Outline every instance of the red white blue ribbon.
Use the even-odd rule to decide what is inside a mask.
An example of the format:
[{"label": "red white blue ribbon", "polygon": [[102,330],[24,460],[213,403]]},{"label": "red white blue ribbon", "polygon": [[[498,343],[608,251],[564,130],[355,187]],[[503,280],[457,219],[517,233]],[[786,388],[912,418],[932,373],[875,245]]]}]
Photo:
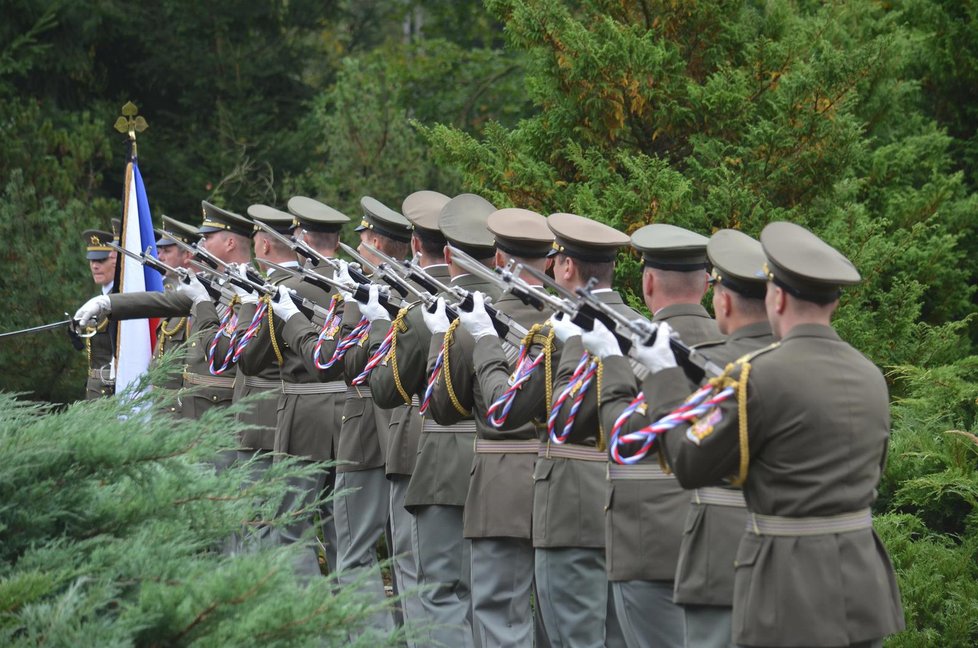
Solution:
[{"label": "red white blue ribbon", "polygon": [[[221,375],[233,364],[236,347],[237,333],[237,316],[233,309],[229,307],[221,319],[215,336],[208,348],[208,352],[209,370],[212,375]],[[217,345],[222,335],[226,335],[227,330],[233,331],[229,336],[228,349],[220,367],[215,367],[214,358]]]},{"label": "red white blue ribbon", "polygon": [[[568,384],[555,399],[548,417],[547,424],[548,434],[551,442],[559,445],[566,443],[587,389],[590,385],[597,372],[598,361],[591,359],[589,354],[585,351],[582,356],[570,379]],[[563,404],[571,395],[575,396],[566,422],[558,435],[555,430],[557,417]]]},{"label": "red white blue ribbon", "polygon": [[351,382],[352,386],[362,385],[368,378],[373,369],[378,365],[382,363],[390,351],[396,327],[398,323],[393,323],[377,351],[368,360],[364,368]]},{"label": "red white blue ribbon", "polygon": [[520,348],[516,369],[509,378],[507,390],[491,404],[487,411],[487,422],[497,430],[503,426],[514,403],[517,393],[530,378],[533,372],[545,357],[545,353],[541,352],[534,359],[530,360],[529,355],[530,345],[524,342]]}]

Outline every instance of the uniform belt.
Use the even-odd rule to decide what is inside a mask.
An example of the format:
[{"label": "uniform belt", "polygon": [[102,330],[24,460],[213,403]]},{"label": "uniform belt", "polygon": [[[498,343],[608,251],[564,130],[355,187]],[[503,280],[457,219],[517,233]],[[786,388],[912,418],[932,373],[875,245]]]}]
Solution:
[{"label": "uniform belt", "polygon": [[249,387],[271,390],[277,390],[281,389],[283,384],[281,380],[272,380],[251,376],[244,376],[244,384]]},{"label": "uniform belt", "polygon": [[96,369],[90,369],[88,375],[89,378],[96,379],[107,385],[114,385],[115,381],[111,374],[111,365],[105,365]]},{"label": "uniform belt", "polygon": [[331,381],[329,382],[295,383],[287,382],[282,383],[282,392],[286,394],[302,395],[325,394],[334,394],[345,393],[347,389],[346,383],[342,381]]},{"label": "uniform belt", "polygon": [[183,377],[184,385],[199,385],[213,387],[218,387],[232,389],[234,382],[234,377],[224,376],[212,376],[188,372],[184,372]]},{"label": "uniform belt", "polygon": [[465,420],[449,426],[443,426],[438,424],[433,420],[425,418],[423,422],[422,432],[427,433],[475,433],[476,429],[474,420]]},{"label": "uniform belt", "polygon": [[746,508],[746,503],[742,491],[716,487],[706,487],[704,488],[698,488],[693,491],[693,502],[699,504]]},{"label": "uniform belt", "polygon": [[367,398],[372,398],[372,394],[370,388],[367,386],[359,385],[361,386],[348,386],[345,393],[350,397]]},{"label": "uniform belt", "polygon": [[675,479],[674,475],[665,472],[657,462],[646,462],[632,465],[622,465],[614,463],[609,463],[608,468],[608,478],[611,480],[658,480]]},{"label": "uniform belt", "polygon": [[561,445],[549,443],[545,444],[541,443],[538,452],[538,457],[551,458],[560,458],[585,461],[598,462],[607,462],[607,457],[606,452],[590,446],[586,446],[575,444],[561,444]]},{"label": "uniform belt", "polygon": [[411,396],[411,406],[416,407],[416,408],[420,406],[420,401],[417,395],[416,394]]},{"label": "uniform belt", "polygon": [[476,439],[475,446],[476,453],[483,454],[537,454],[540,443],[538,439],[524,440],[498,440]]},{"label": "uniform belt", "polygon": [[872,517],[870,508],[865,508],[857,511],[831,516],[809,517],[793,517],[775,516],[750,513],[747,520],[746,531],[757,535],[776,536],[809,536],[844,533],[872,528]]}]

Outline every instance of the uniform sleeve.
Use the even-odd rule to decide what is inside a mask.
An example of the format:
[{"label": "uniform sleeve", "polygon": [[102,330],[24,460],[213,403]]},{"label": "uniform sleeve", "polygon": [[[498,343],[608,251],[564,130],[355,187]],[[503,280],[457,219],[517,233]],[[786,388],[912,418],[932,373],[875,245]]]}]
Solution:
[{"label": "uniform sleeve", "polygon": [[[268,317],[275,317],[269,306],[265,314],[257,332],[244,348],[238,358],[239,368],[244,374],[254,376],[273,363],[275,359],[269,332]],[[243,304],[239,310],[236,332],[240,341],[249,327],[257,310],[257,304]],[[274,324],[277,332],[282,323],[279,319]]]},{"label": "uniform sleeve", "polygon": [[[474,346],[473,358],[477,380],[479,381],[487,409],[509,389],[509,379],[514,369],[507,359],[499,338],[491,334],[479,339]],[[506,430],[516,428],[531,422],[534,418],[546,419],[546,370],[542,360],[528,380],[519,389],[514,397],[512,406],[501,429]],[[552,363],[557,367],[561,356],[558,348],[551,353]],[[541,347],[536,353],[543,352]]]},{"label": "uniform sleeve", "polygon": [[[737,396],[733,395],[708,411],[692,425],[682,424],[665,432],[659,439],[658,445],[682,486],[687,489],[720,484],[737,472],[739,465],[739,422]],[[664,386],[652,409],[657,419],[667,414],[681,402],[675,399],[678,388],[669,393]],[[747,413],[749,420],[763,420],[762,401],[748,380]],[[755,451],[759,440],[754,436],[750,440],[750,452]],[[659,380],[668,380],[669,376],[660,376],[668,372],[660,372]]]},{"label": "uniform sleeve", "polygon": [[[323,370],[318,368],[315,361],[314,354],[320,331],[300,312],[290,317],[281,328],[281,337],[292,351],[297,355],[308,372],[322,382],[327,382],[341,379],[343,371],[343,363],[339,362],[335,363],[328,369]],[[321,348],[321,357],[327,359],[331,357],[335,349],[340,336],[339,331],[332,339],[324,341]]]},{"label": "uniform sleeve", "polygon": [[402,320],[393,351],[396,355],[396,365],[397,375],[395,380],[395,363],[388,359],[375,367],[369,378],[369,382],[375,403],[382,408],[391,408],[406,404],[397,387],[398,381],[409,397],[423,392],[425,382],[428,345],[430,335],[422,320],[418,308],[412,308]]},{"label": "uniform sleeve", "polygon": [[[443,362],[441,373],[434,387],[428,411],[429,415],[440,425],[451,425],[470,416],[473,408],[474,375],[471,363],[474,343],[470,334],[459,325],[454,331],[446,352],[447,362]],[[444,341],[445,335],[433,336],[429,357],[433,368],[434,362],[430,352],[434,351],[436,357],[439,350],[434,349],[436,340]],[[456,402],[469,413],[460,412]],[[449,379],[452,389],[449,393]]]},{"label": "uniform sleeve", "polygon": [[[369,357],[369,331],[367,336],[348,350],[343,359],[344,371],[344,378],[348,385],[361,373]],[[350,333],[360,323],[362,316],[358,303],[354,301],[348,301],[345,305],[342,327],[342,331],[344,336]],[[369,329],[374,329],[372,324]]]},{"label": "uniform sleeve", "polygon": [[124,320],[157,317],[165,318],[172,317],[182,317],[190,314],[193,303],[191,299],[184,294],[174,291],[162,292],[148,291],[122,294],[117,293],[108,295],[111,307],[110,317],[116,320]]}]

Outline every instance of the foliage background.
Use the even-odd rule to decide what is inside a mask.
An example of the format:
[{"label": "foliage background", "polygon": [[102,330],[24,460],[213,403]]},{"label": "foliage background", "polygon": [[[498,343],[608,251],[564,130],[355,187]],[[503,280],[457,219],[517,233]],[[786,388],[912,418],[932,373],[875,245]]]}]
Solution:
[{"label": "foliage background", "polygon": [[[978,7],[954,0],[893,0],[889,2],[601,0],[374,1],[225,1],[218,5],[169,0],[138,8],[111,1],[0,0],[0,231],[4,244],[2,331],[58,319],[93,293],[77,233],[118,213],[125,143],[109,128],[125,100],[135,101],[151,125],[140,141],[141,163],[154,212],[194,221],[200,199],[212,199],[239,212],[256,200],[279,206],[296,192],[319,197],[354,217],[364,193],[396,206],[406,193],[421,188],[482,193],[497,205],[586,214],[629,232],[649,222],[665,221],[705,232],[730,226],[755,234],[770,220],[789,219],[809,226],[849,255],[865,275],[863,285],[847,292],[836,321],[841,333],[887,372],[893,397],[893,438],[877,511],[877,527],[893,554],[904,596],[908,630],[887,645],[969,646],[978,643],[978,602],[976,382],[976,159],[978,155]],[[80,396],[82,359],[57,332],[0,343],[1,388],[65,402]],[[618,267],[618,284],[637,303],[638,260],[627,256]]]}]

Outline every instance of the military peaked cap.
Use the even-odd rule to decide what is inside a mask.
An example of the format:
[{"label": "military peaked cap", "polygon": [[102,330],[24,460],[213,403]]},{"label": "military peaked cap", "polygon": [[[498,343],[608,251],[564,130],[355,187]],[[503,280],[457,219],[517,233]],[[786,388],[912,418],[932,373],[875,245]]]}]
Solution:
[{"label": "military peaked cap", "polygon": [[631,237],[632,246],[642,253],[645,266],[658,269],[685,272],[704,269],[708,266],[706,247],[708,241],[707,237],[677,226],[657,223],[645,226],[634,232]]},{"label": "military peaked cap", "polygon": [[767,278],[790,294],[800,299],[825,304],[832,302],[840,296],[841,287],[858,283],[861,278],[853,263],[837,250],[800,225],[786,222],[774,222],[766,226],[761,233],[761,242],[767,261]]},{"label": "military peaked cap", "polygon": [[489,201],[477,195],[465,193],[454,197],[444,205],[439,215],[438,225],[448,242],[473,257],[482,259],[493,255],[495,251],[494,237],[487,227],[488,216],[497,209]]},{"label": "military peaked cap", "polygon": [[289,199],[287,206],[290,213],[294,215],[294,226],[299,227],[311,232],[321,232],[332,233],[339,232],[343,225],[350,222],[350,218],[333,208],[317,200],[302,196],[296,196]]},{"label": "military peaked cap", "polygon": [[546,217],[532,211],[518,208],[505,208],[494,212],[487,218],[487,228],[495,237],[496,247],[501,251],[518,257],[533,258],[546,257],[552,249],[554,234],[547,225]]},{"label": "military peaked cap", "polygon": [[[270,227],[280,234],[287,235],[296,227],[295,220],[292,214],[277,209],[263,204],[253,204],[248,207],[247,214],[256,222],[260,222]],[[253,229],[255,233],[261,232],[261,228],[255,224]]]},{"label": "military peaked cap", "polygon": [[251,238],[253,232],[253,223],[248,219],[239,215],[216,206],[206,201],[201,201],[203,221],[199,229],[200,234],[204,234],[225,231]]},{"label": "military peaked cap", "polygon": [[200,237],[199,232],[197,228],[172,218],[166,215],[162,215],[162,227],[155,230],[160,238],[156,242],[157,247],[174,245],[174,238],[186,244],[194,244]]},{"label": "military peaked cap", "polygon": [[618,250],[629,242],[628,236],[603,223],[570,213],[554,213],[547,217],[547,223],[555,237],[550,255],[563,254],[585,262],[599,262],[604,263],[614,261]]},{"label": "military peaked cap", "polygon": [[766,290],[766,279],[763,272],[765,258],[761,243],[740,231],[729,229],[721,229],[710,237],[706,250],[713,267],[711,274],[712,278],[723,286],[750,298],[763,298]]},{"label": "military peaked cap", "polygon": [[107,243],[118,242],[112,232],[107,232],[102,230],[88,229],[81,234],[86,244],[86,258],[89,260],[104,260],[109,257],[113,250]]}]

